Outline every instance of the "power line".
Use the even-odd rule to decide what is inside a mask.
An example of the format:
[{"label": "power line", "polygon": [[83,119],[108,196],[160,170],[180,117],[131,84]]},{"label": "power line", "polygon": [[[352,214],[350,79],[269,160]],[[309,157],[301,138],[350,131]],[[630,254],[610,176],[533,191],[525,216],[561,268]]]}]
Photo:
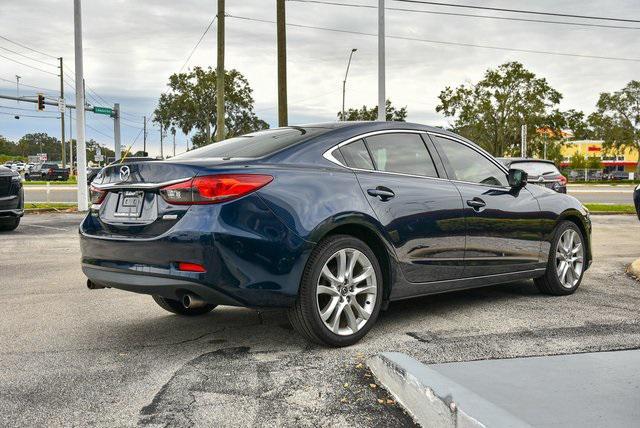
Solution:
[{"label": "power line", "polygon": [[2,46],[0,46],[0,49],[7,51],[11,53],[32,61],[36,62],[52,67],[58,67],[54,64],[52,64],[46,61],[39,60],[23,54],[19,52],[13,50]]},{"label": "power line", "polygon": [[[21,88],[22,87],[26,87],[29,88],[36,89],[48,92],[57,93],[57,91],[55,90],[50,89],[37,86],[30,85],[22,83],[22,81],[21,80],[19,84]],[[14,80],[7,79],[3,78],[0,78],[0,81],[3,81],[14,84],[17,82]]]},{"label": "power line", "polygon": [[22,111],[31,111],[29,112],[37,111],[33,108],[29,109],[25,108],[21,108],[17,107],[0,105],[0,109],[6,109]]},{"label": "power line", "polygon": [[0,54],[0,58],[1,57],[14,62],[33,69],[49,74],[56,76],[60,76],[58,74],[51,72],[35,66],[24,63],[9,57]]},{"label": "power line", "polygon": [[[524,22],[563,25],[602,28],[640,30],[640,27],[633,27],[614,25],[574,22],[532,19],[509,17],[493,16],[472,14],[448,12],[390,7],[385,7],[386,10],[415,13],[449,16],[469,17],[498,20]],[[377,10],[378,6],[348,3],[341,3],[332,1],[310,0],[286,0],[292,2],[305,3],[338,6],[360,8],[373,9]]]},{"label": "power line", "polygon": [[60,58],[49,54],[30,47],[21,43],[12,40],[6,37],[0,35],[0,39],[4,40],[13,44],[37,53],[54,59]]},{"label": "power line", "polygon": [[179,72],[182,72],[199,46],[205,36],[208,32],[212,26],[216,19],[216,17],[214,17],[210,22],[191,51],[187,58],[181,67]]},{"label": "power line", "polygon": [[501,8],[484,6],[467,5],[421,0],[390,0],[397,2],[417,4],[423,4],[439,6],[485,10],[514,13],[539,15],[546,16],[551,16],[583,19],[613,21],[621,22],[640,23],[640,20],[620,18],[594,16],[570,14],[550,12],[546,12],[526,10]]},{"label": "power line", "polygon": [[112,135],[108,135],[101,131],[85,123],[85,126],[90,129],[99,134],[108,138],[112,139],[115,137]]},{"label": "power line", "polygon": [[[405,36],[399,36],[387,35],[386,37],[392,39],[421,42],[426,43],[465,47],[469,47],[505,51],[540,54],[581,58],[594,59],[623,61],[636,62],[640,62],[640,58],[609,57],[584,54],[578,54],[572,53],[547,51],[528,49],[515,48],[467,43],[454,42],[438,40],[424,39]],[[287,26],[327,31],[346,34],[351,34],[377,37],[377,34],[346,30],[323,27],[312,26],[299,24],[287,23]],[[229,15],[229,17],[243,20],[275,24],[276,22],[270,20]]]}]

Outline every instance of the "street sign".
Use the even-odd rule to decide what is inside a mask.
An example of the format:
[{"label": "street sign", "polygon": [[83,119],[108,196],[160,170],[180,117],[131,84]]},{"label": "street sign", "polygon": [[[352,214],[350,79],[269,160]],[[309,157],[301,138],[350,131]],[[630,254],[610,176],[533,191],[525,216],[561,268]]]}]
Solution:
[{"label": "street sign", "polygon": [[101,154],[96,154],[94,157],[94,161],[97,162],[102,162],[104,160],[104,156]]},{"label": "street sign", "polygon": [[65,112],[66,104],[64,98],[58,98],[58,109],[60,113],[64,114]]},{"label": "street sign", "polygon": [[40,161],[42,162],[46,162],[48,159],[47,153],[38,153],[37,156],[38,156]]},{"label": "street sign", "polygon": [[109,116],[113,115],[113,110],[112,108],[104,107],[94,107],[93,110],[94,113],[98,114],[109,115]]}]

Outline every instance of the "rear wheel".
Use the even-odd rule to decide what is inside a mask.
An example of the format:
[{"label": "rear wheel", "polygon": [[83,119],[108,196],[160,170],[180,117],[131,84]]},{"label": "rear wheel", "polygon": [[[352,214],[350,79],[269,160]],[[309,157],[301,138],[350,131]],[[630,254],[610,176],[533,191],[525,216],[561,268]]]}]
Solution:
[{"label": "rear wheel", "polygon": [[382,275],[378,260],[373,252],[364,242],[350,236],[337,235],[328,238],[320,243],[312,253],[303,274],[298,298],[295,304],[289,311],[289,317],[294,328],[309,340],[318,343],[337,347],[350,345],[356,343],[371,329],[377,318],[380,310],[383,290]]},{"label": "rear wheel", "polygon": [[534,280],[536,286],[542,293],[554,295],[566,295],[574,293],[579,286],[583,276],[585,264],[585,252],[584,237],[581,231],[575,223],[568,221],[564,221],[557,227],[549,256],[547,267],[545,275]]},{"label": "rear wheel", "polygon": [[175,314],[187,316],[195,316],[202,315],[208,313],[214,309],[218,305],[210,304],[206,304],[202,306],[190,308],[185,306],[184,302],[178,300],[170,299],[156,295],[152,295],[154,301],[162,308],[166,310]]},{"label": "rear wheel", "polygon": [[20,222],[20,217],[8,217],[4,218],[0,218],[0,231],[11,231],[15,230],[18,226]]}]

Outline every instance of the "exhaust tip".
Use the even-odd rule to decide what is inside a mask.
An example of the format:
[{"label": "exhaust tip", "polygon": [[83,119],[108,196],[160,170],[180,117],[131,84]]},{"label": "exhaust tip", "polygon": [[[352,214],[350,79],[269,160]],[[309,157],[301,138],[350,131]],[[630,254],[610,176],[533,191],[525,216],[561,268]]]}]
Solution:
[{"label": "exhaust tip", "polygon": [[198,297],[192,294],[185,294],[182,299],[183,306],[186,308],[191,309],[199,308],[204,306],[207,304],[205,301]]}]

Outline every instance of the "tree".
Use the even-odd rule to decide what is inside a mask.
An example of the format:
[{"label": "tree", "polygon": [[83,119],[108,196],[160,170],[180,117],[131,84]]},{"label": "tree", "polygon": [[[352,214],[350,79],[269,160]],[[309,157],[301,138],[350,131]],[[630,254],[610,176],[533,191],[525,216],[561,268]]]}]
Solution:
[{"label": "tree", "polygon": [[474,85],[462,85],[454,89],[447,87],[439,94],[440,103],[435,110],[454,120],[453,127],[455,131],[477,143],[496,156],[519,153],[521,125],[527,124],[528,135],[534,135],[537,128],[543,125],[550,112],[562,99],[562,95],[550,86],[544,78],[537,78],[535,74],[527,70],[518,62],[508,62],[495,69],[490,69],[485,72],[484,78]]},{"label": "tree", "polygon": [[[189,72],[174,74],[170,76],[168,85],[171,91],[161,95],[156,109],[154,113],[154,121],[166,128],[173,127],[181,130],[184,134],[188,134],[194,129],[203,134],[206,145],[212,142],[211,136],[215,133],[217,92],[216,87],[216,71],[210,67],[206,69],[196,67]],[[262,129],[268,128],[268,124],[257,117],[253,111],[254,101],[252,95],[252,90],[246,78],[237,70],[225,71],[225,136],[230,137]]]},{"label": "tree", "polygon": [[61,144],[58,139],[45,133],[30,133],[25,135],[17,142],[16,154],[25,157],[30,155],[34,155],[38,153],[47,153],[49,161],[56,161],[61,160]]},{"label": "tree", "polygon": [[588,169],[595,170],[602,170],[603,165],[602,164],[601,160],[598,156],[594,155],[592,155],[587,159],[585,167]]},{"label": "tree", "polygon": [[582,169],[586,168],[587,165],[584,156],[580,155],[577,151],[571,157],[569,162],[572,169]]},{"label": "tree", "polygon": [[[629,149],[637,151],[640,155],[640,81],[630,81],[622,90],[612,93],[601,93],[597,105],[597,111],[589,116],[589,121],[593,127],[596,135],[604,141],[604,148],[624,151]],[[640,161],[636,167],[636,174],[640,176]]]},{"label": "tree", "polygon": [[[342,112],[338,112],[337,116],[339,120],[354,121],[375,121],[378,117],[378,106],[370,108],[365,105],[363,105],[361,109],[350,109],[344,113],[344,119],[342,116]],[[399,109],[393,107],[390,100],[386,100],[386,121],[394,121],[405,122],[408,113],[406,106]]]},{"label": "tree", "polygon": [[573,139],[578,140],[586,140],[594,138],[594,132],[590,127],[587,119],[585,116],[584,112],[571,109],[563,113],[562,113],[564,121],[563,127],[569,130],[573,135]]}]

